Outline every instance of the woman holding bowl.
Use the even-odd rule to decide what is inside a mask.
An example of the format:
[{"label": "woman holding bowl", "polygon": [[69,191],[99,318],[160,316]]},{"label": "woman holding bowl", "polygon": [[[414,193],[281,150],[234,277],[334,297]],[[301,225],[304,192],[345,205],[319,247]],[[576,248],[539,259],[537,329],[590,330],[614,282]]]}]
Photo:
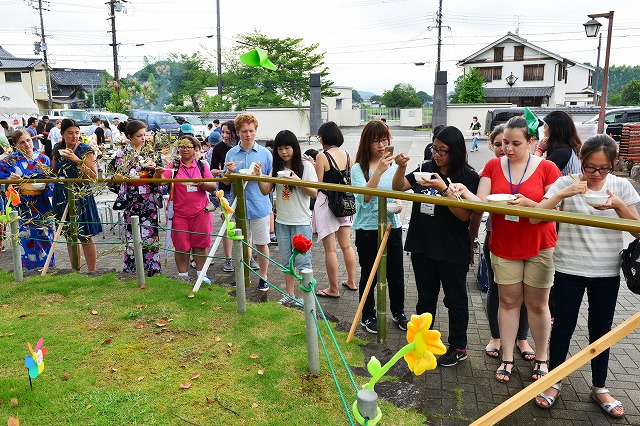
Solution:
[{"label": "woman holding bowl", "polygon": [[[411,252],[411,259],[414,270],[418,295],[416,310],[417,315],[428,312],[435,316],[441,286],[445,295],[444,303],[449,312],[449,347],[446,353],[437,360],[440,366],[452,366],[467,358],[467,331],[469,315],[466,278],[471,258],[471,238],[469,229],[472,211],[458,207],[447,207],[426,202],[420,203],[414,201],[404,250]],[[424,162],[412,172],[406,174],[406,167],[411,157],[401,153],[396,158],[397,169],[394,175],[392,185],[393,189],[404,191],[411,189],[416,193],[452,198],[456,198],[455,193],[449,189],[449,182],[463,183],[470,191],[475,191],[480,177],[468,163],[464,136],[460,130],[451,125],[442,129],[437,135],[432,147],[433,161]]]},{"label": "woman holding bowl", "polygon": [[[54,234],[53,229],[47,221],[52,215],[52,208],[49,198],[51,194],[50,185],[43,183],[22,183],[18,189],[21,203],[18,207],[20,218],[20,231],[22,250],[22,266],[27,269],[42,268],[51,249]],[[0,179],[21,179],[46,178],[51,165],[49,158],[42,153],[35,152],[31,136],[24,130],[15,130],[12,137],[17,150],[5,158],[0,164]],[[53,256],[48,267],[55,267],[55,260]]]},{"label": "woman holding bowl", "polygon": [[[553,284],[553,252],[557,236],[554,222],[533,223],[528,219],[510,215],[492,214],[492,228],[489,243],[491,262],[500,298],[498,318],[502,353],[502,361],[496,373],[496,379],[500,382],[509,382],[514,364],[514,350],[522,302],[526,305],[531,333],[535,343],[536,356],[531,377],[534,381],[548,373],[547,351],[551,322],[548,302],[550,289]],[[533,138],[529,133],[525,119],[521,117],[514,117],[507,122],[503,135],[502,149],[506,155],[488,161],[483,170],[476,196],[461,185],[453,185],[452,189],[465,198],[484,201],[495,199],[492,195],[497,194],[512,205],[534,207],[541,201],[545,193],[561,174],[555,163],[530,154]]]},{"label": "woman holding bowl", "polygon": [[[63,182],[55,182],[53,193],[53,206],[57,219],[61,220],[67,206],[69,191],[74,192],[78,227],[78,238],[82,247],[88,271],[92,272],[96,270],[97,252],[93,237],[102,232],[102,226],[90,183],[73,183],[68,186]],[[93,149],[88,145],[80,141],[80,127],[73,119],[63,119],[61,126],[62,140],[53,149],[53,161],[52,165],[55,176],[66,178],[81,178],[96,179],[98,174],[96,158]],[[67,244],[69,255],[73,259],[73,251],[77,248],[71,244]],[[68,242],[70,238],[67,230],[65,234]]]},{"label": "woman holding bowl", "polygon": [[[139,183],[134,181],[120,184],[110,185],[111,190],[118,193],[118,200],[124,207],[124,219],[126,223],[125,236],[127,243],[124,252],[124,262],[123,271],[132,273],[136,271],[131,225],[131,217],[135,215],[139,216],[140,221],[144,267],[145,272],[149,277],[160,273],[161,269],[159,249],[158,212],[162,207],[163,199],[162,185],[158,185],[151,183]],[[114,173],[114,177],[119,178],[126,176],[133,178],[140,178],[161,177],[163,172],[162,161],[145,142],[146,123],[136,120],[129,120],[124,131],[128,144],[124,149],[118,150],[110,164],[110,168]]]}]

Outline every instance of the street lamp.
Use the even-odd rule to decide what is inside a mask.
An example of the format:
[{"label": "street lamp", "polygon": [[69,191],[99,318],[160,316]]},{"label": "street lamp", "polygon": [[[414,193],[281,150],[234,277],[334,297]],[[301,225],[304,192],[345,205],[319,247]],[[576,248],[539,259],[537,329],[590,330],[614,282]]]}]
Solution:
[{"label": "street lamp", "polygon": [[586,36],[592,38],[597,36],[601,25],[595,18],[607,18],[609,22],[608,29],[606,50],[605,57],[605,63],[603,71],[603,83],[601,101],[598,122],[598,133],[601,134],[604,132],[604,125],[605,107],[607,99],[607,91],[610,53],[612,33],[614,11],[610,11],[609,13],[591,14],[587,15],[591,19],[584,24]]}]

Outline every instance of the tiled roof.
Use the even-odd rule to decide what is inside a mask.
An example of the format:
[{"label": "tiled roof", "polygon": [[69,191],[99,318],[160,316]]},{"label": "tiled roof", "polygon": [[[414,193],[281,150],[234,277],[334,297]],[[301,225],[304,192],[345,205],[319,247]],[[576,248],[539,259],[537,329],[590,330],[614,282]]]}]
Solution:
[{"label": "tiled roof", "polygon": [[86,69],[52,69],[51,74],[52,84],[59,86],[81,86],[86,91],[91,91],[92,85],[94,90],[102,86],[103,74],[104,70]]},{"label": "tiled roof", "polygon": [[516,88],[513,87],[509,88],[483,88],[483,91],[486,97],[491,98],[527,97],[546,97],[552,95],[554,88],[552,87],[522,87]]},{"label": "tiled roof", "polygon": [[14,55],[13,55],[0,46],[0,58],[7,58],[14,57]]},{"label": "tiled roof", "polygon": [[39,58],[18,58],[13,55],[9,52],[0,46],[0,69],[30,69],[41,63],[43,61]]}]

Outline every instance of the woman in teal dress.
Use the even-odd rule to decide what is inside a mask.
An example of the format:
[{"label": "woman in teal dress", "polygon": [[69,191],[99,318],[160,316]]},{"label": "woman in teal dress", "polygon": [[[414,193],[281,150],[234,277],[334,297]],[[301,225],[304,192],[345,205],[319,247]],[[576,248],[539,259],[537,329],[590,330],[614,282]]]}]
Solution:
[{"label": "woman in teal dress", "polygon": [[[30,269],[40,268],[44,266],[51,247],[54,234],[52,224],[52,208],[49,198],[51,194],[50,184],[38,184],[24,183],[18,188],[21,203],[17,207],[20,217],[20,240],[22,249],[21,254],[23,268]],[[18,130],[12,135],[17,151],[7,156],[0,164],[0,179],[45,178],[51,164],[49,158],[42,154],[34,151],[32,139],[25,130]],[[49,267],[55,267],[55,260],[52,256]]]},{"label": "woman in teal dress", "polygon": [[[97,164],[93,149],[88,145],[80,141],[80,128],[74,120],[63,118],[61,127],[62,141],[53,148],[53,170],[56,177],[69,178],[84,178],[93,179],[97,178]],[[74,183],[70,186],[75,197],[76,221],[78,225],[78,238],[82,247],[84,256],[88,271],[92,272],[96,270],[97,252],[93,237],[102,232],[102,228],[95,200],[92,192],[90,183]],[[68,189],[64,182],[58,182],[54,184],[53,197],[53,207],[58,220],[62,219],[68,200]],[[67,247],[71,259],[74,245],[68,243]],[[69,240],[68,229],[64,236]]]}]

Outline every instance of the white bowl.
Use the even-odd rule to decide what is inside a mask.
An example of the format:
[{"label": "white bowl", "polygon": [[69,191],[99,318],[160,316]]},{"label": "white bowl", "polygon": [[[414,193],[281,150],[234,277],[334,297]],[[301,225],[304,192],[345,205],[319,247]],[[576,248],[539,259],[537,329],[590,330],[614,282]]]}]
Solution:
[{"label": "white bowl", "polygon": [[291,175],[291,171],[289,170],[280,170],[282,171],[278,171],[277,174],[278,177],[290,177]]},{"label": "white bowl", "polygon": [[247,168],[243,169],[238,170],[238,173],[243,174],[251,174],[252,172],[252,170]]},{"label": "white bowl", "polygon": [[586,201],[590,206],[597,207],[605,203],[609,197],[608,194],[607,194],[586,193],[588,194],[584,194]]},{"label": "white bowl", "polygon": [[46,184],[47,183],[32,183],[32,188],[35,190],[41,190],[45,188]]},{"label": "white bowl", "polygon": [[491,194],[487,196],[487,201],[490,202],[502,204],[508,204],[510,200],[511,201],[512,201],[516,199],[515,195],[509,194]]},{"label": "white bowl", "polygon": [[432,180],[432,175],[435,173],[429,172],[414,172],[413,174],[416,180],[418,181],[422,179],[428,180]]},{"label": "white bowl", "polygon": [[387,211],[390,213],[394,214],[399,213],[401,209],[401,205],[396,203],[387,203]]}]

